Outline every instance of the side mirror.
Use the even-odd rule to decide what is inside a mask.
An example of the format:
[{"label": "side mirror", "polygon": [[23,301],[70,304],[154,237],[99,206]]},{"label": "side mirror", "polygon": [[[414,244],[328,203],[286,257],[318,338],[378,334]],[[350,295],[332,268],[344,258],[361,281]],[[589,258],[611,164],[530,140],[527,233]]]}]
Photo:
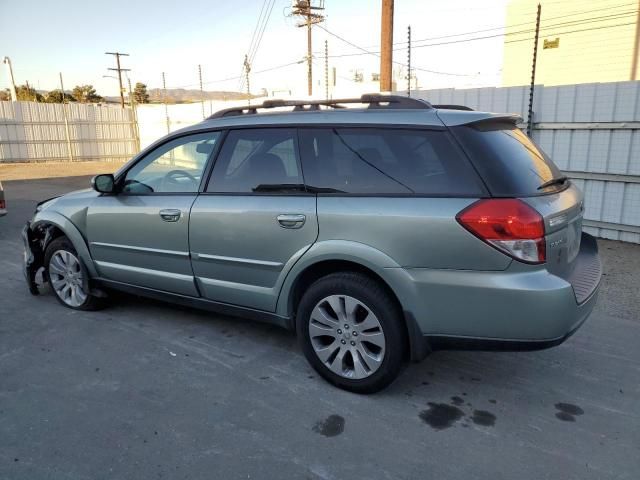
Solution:
[{"label": "side mirror", "polygon": [[115,180],[113,174],[101,174],[92,178],[91,183],[94,190],[100,193],[115,193]]}]

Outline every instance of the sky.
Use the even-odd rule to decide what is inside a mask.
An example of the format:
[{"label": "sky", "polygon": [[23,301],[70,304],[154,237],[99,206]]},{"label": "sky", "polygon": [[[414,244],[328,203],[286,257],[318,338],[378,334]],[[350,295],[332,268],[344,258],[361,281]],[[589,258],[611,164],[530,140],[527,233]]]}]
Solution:
[{"label": "sky", "polygon": [[[198,88],[198,64],[202,65],[205,90],[239,90],[239,79],[223,80],[241,75],[243,59],[248,49],[264,0],[231,1],[227,0],[146,0],[112,1],[70,0],[31,0],[28,5],[12,0],[0,0],[0,57],[9,56],[12,62],[16,84],[28,82],[40,90],[59,88],[58,72],[62,72],[67,90],[78,84],[92,84],[101,95],[114,96],[118,94],[117,79],[102,77],[116,73],[106,69],[115,66],[115,59],[103,52],[121,51],[131,55],[122,59],[122,67],[132,69],[128,74],[133,83],[140,81],[153,88],[162,86],[161,72],[166,72],[167,88]],[[394,42],[405,42],[410,24],[414,43],[411,66],[417,67],[418,85],[425,88],[487,86],[499,84],[504,42],[500,37],[465,43],[420,47],[422,39],[435,39],[425,43],[449,41],[433,38],[504,26],[507,0],[395,0]],[[251,85],[253,93],[262,88],[273,89],[306,85],[306,65],[300,62],[306,57],[306,28],[296,28],[297,19],[290,17],[291,0],[276,0],[252,65]],[[381,0],[325,0],[326,29],[355,45],[369,51],[378,52],[380,48],[380,18]],[[330,67],[335,67],[340,78],[351,78],[353,68],[375,73],[379,71],[379,58],[374,55],[348,55],[363,51],[318,28],[313,29],[315,81],[322,78],[324,41],[328,39]],[[393,60],[407,62],[406,44],[399,43]],[[0,68],[0,89],[9,85],[6,68]],[[258,72],[289,63],[295,64],[262,73]]]}]

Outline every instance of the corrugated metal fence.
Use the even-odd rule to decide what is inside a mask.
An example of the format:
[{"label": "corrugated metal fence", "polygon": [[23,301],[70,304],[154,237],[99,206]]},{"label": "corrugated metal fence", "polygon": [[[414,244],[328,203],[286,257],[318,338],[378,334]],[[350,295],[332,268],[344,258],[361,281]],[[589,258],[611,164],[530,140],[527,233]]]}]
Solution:
[{"label": "corrugated metal fence", "polygon": [[[585,229],[600,237],[640,243],[640,81],[550,87],[536,86],[535,92],[532,136],[554,161],[585,193]],[[427,99],[434,104],[462,104],[478,110],[518,113],[527,121],[529,87],[509,87],[458,90],[452,89],[427,90],[415,92],[415,97]]]},{"label": "corrugated metal fence", "polygon": [[[587,230],[601,237],[640,243],[640,82],[619,82],[613,83],[572,85],[555,87],[536,86],[533,137],[550,155],[563,171],[575,181],[586,194],[585,226]],[[111,106],[43,104],[28,102],[0,102],[0,162],[91,160],[127,160],[139,150],[140,141],[134,111]],[[523,86],[506,88],[454,89],[429,90],[413,92],[414,96],[427,99],[435,104],[462,104],[478,110],[519,113],[526,120],[529,89]],[[165,107],[155,105],[140,107],[140,124],[145,144],[167,132]],[[201,105],[169,106],[170,130],[201,119]]]},{"label": "corrugated metal fence", "polygon": [[19,162],[70,161],[83,160],[122,161],[127,160],[138,151],[139,143],[135,119],[133,110],[118,107],[70,103],[66,105],[28,102],[10,102],[2,101],[0,105],[0,163]]}]

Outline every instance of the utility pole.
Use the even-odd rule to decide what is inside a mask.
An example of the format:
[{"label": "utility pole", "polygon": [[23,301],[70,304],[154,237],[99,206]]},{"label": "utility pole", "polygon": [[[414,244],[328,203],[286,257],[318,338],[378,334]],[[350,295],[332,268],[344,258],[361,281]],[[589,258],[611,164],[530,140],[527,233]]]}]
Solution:
[{"label": "utility pole", "polygon": [[534,96],[535,80],[537,57],[538,44],[541,13],[541,6],[539,3],[537,7],[537,12],[535,34],[532,65],[532,73],[531,77],[527,124],[527,135],[531,137],[533,124],[533,108]]},{"label": "utility pole", "polygon": [[116,58],[116,62],[117,68],[109,68],[109,70],[117,71],[118,75],[119,84],[121,101],[121,108],[125,109],[124,108],[125,103],[124,98],[124,91],[122,79],[122,71],[130,71],[130,69],[125,69],[121,68],[120,59],[121,56],[130,56],[126,53],[116,52],[105,52],[105,54],[110,55],[114,55]]},{"label": "utility pole", "polygon": [[137,113],[136,102],[134,97],[130,78],[127,76],[128,87],[129,91],[129,101],[131,110],[133,115],[134,131],[136,146],[137,151],[140,151],[140,140],[139,127]]},{"label": "utility pole", "polygon": [[327,100],[328,102],[329,96],[329,84],[328,61],[328,42],[329,41],[325,40],[324,59],[324,71],[325,93],[325,100]]},{"label": "utility pole", "polygon": [[382,0],[381,27],[381,57],[380,70],[380,92],[390,92],[392,88],[393,37],[394,0]]},{"label": "utility pole", "polygon": [[170,132],[170,122],[167,103],[167,94],[166,85],[165,72],[162,72],[163,97],[163,101],[165,109],[165,116],[166,120],[167,134],[171,133]]},{"label": "utility pole", "polygon": [[71,141],[70,136],[70,132],[67,115],[66,108],[66,102],[63,81],[62,73],[59,72],[60,83],[62,98],[62,106],[63,116],[65,128],[65,133],[67,145],[69,160],[71,162],[73,162],[73,157]]},{"label": "utility pole", "polygon": [[311,24],[310,9],[309,7],[307,17],[307,62],[308,70],[307,75],[308,91],[308,95],[311,96],[313,91],[313,87],[312,82],[313,82],[312,63],[312,41]]},{"label": "utility pole", "polygon": [[251,67],[248,59],[248,55],[245,55],[244,63],[243,64],[245,71],[245,79],[248,105],[251,105],[250,82],[249,76],[251,69]]},{"label": "utility pole", "polygon": [[297,24],[297,27],[307,27],[307,75],[308,95],[311,96],[313,92],[312,57],[312,26],[325,20],[324,19],[324,15],[320,12],[324,10],[324,0],[318,0],[314,6],[313,0],[295,0],[295,3],[292,8],[292,15],[303,17],[304,21]]},{"label": "utility pole", "polygon": [[640,9],[638,9],[638,14],[636,22],[636,26],[634,46],[632,60],[630,80],[634,81],[637,80],[638,72],[638,64],[640,53]]},{"label": "utility pole", "polygon": [[408,46],[407,57],[408,55],[407,62],[408,71],[407,76],[407,96],[410,97],[411,95],[411,27],[409,24],[408,29]]},{"label": "utility pole", "polygon": [[205,114],[204,97],[203,89],[202,70],[201,66],[199,63],[198,68],[199,81],[201,96],[201,104],[203,120],[205,118]]},{"label": "utility pole", "polygon": [[10,80],[10,88],[11,100],[15,102],[16,100],[17,102],[17,96],[15,82],[13,73],[12,64],[10,59],[7,55],[3,59],[3,63],[8,66],[7,67],[8,71]]}]

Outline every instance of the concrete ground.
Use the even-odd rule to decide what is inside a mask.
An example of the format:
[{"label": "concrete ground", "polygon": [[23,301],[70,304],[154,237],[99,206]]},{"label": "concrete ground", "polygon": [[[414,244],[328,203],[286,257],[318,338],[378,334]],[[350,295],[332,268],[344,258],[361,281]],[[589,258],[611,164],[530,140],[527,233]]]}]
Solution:
[{"label": "concrete ground", "polygon": [[564,345],[545,351],[525,353],[437,352],[419,364],[410,365],[390,388],[373,396],[360,396],[341,391],[322,381],[306,363],[292,335],[277,328],[124,295],[115,296],[109,309],[92,313],[75,312],[59,305],[51,295],[30,297],[22,277],[19,229],[33,211],[36,201],[88,185],[88,178],[78,177],[5,183],[10,215],[0,219],[0,423],[0,478],[13,479],[273,478],[372,479],[636,479],[640,471],[640,325],[640,246],[605,241],[599,242],[606,273],[598,307],[587,323]]}]

